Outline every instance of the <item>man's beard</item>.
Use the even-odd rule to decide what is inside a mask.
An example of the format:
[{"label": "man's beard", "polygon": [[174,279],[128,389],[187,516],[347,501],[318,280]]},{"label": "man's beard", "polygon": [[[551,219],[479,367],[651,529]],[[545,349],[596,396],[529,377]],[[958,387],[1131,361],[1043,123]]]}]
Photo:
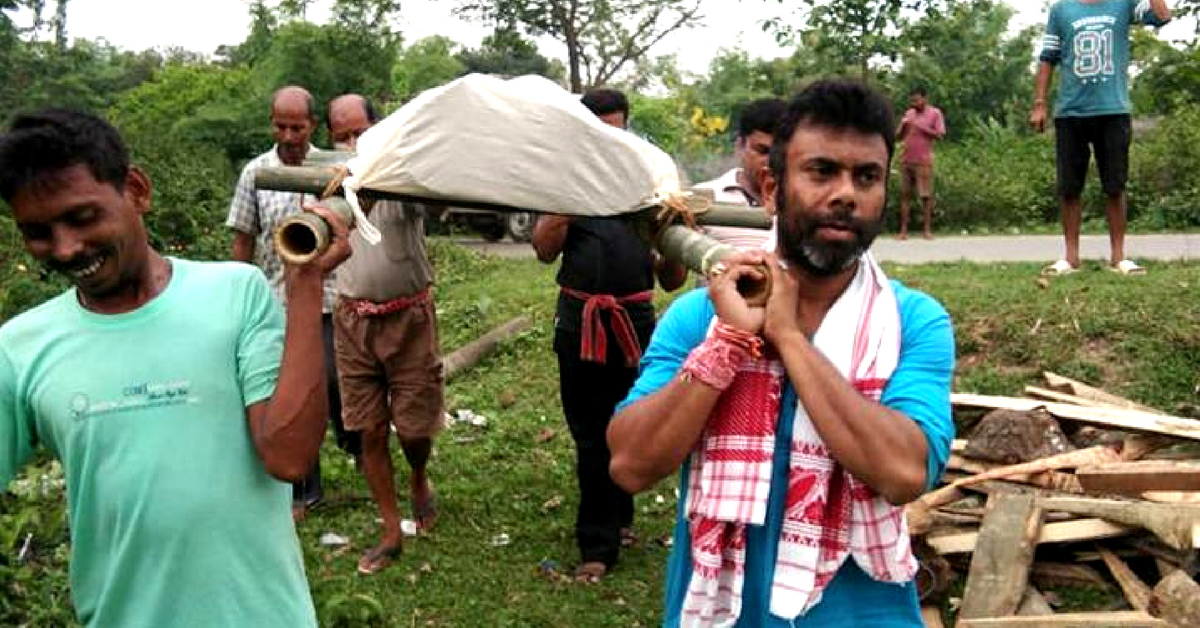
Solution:
[{"label": "man's beard", "polygon": [[[786,260],[797,265],[811,275],[819,277],[831,276],[850,268],[869,248],[882,229],[882,217],[873,221],[865,221],[854,217],[850,209],[842,206],[832,208],[829,212],[821,213],[809,211],[804,208],[787,206],[784,186],[780,185],[776,192],[776,206],[779,210],[778,231],[778,251]],[[846,241],[822,241],[816,233],[822,226],[849,229],[854,235],[853,239]]]}]

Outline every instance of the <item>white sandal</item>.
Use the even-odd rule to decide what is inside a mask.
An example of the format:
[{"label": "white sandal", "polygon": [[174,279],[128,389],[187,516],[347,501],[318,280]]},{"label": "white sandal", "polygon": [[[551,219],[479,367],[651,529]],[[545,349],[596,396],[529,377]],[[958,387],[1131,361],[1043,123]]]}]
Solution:
[{"label": "white sandal", "polygon": [[1109,266],[1108,269],[1113,272],[1128,276],[1135,275],[1146,275],[1146,270],[1135,262],[1128,259],[1124,259],[1114,265]]},{"label": "white sandal", "polygon": [[1072,274],[1078,272],[1078,268],[1074,267],[1066,259],[1061,259],[1041,270],[1041,275],[1046,276],[1060,276]]}]

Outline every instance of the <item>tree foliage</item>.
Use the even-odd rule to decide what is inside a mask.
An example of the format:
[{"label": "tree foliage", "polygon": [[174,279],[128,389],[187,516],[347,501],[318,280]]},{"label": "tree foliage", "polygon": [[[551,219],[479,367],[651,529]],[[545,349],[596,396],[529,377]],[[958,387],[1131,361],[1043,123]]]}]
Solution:
[{"label": "tree foliage", "polygon": [[540,75],[557,80],[561,79],[564,72],[561,63],[553,62],[539,53],[536,44],[532,41],[523,37],[514,24],[498,25],[491,34],[485,37],[478,48],[461,50],[456,56],[466,72],[513,76],[532,74]]},{"label": "tree foliage", "polygon": [[435,35],[417,41],[402,52],[392,71],[392,85],[398,98],[401,102],[409,100],[424,90],[444,84],[463,74],[465,66],[456,55],[457,44],[451,39],[445,36]]},{"label": "tree foliage", "polygon": [[548,35],[564,44],[566,51],[569,87],[576,92],[612,81],[620,71],[647,55],[649,51],[671,33],[694,25],[700,17],[701,0],[461,0],[456,10],[461,16],[480,19],[498,25],[518,25],[532,36]]},{"label": "tree foliage", "polygon": [[888,82],[895,86],[892,92],[901,110],[911,89],[922,86],[928,91],[930,100],[944,112],[950,137],[958,137],[971,124],[991,120],[1018,125],[1027,117],[1032,88],[1030,73],[1030,51],[1040,27],[1029,27],[1013,34],[1009,27],[1015,11],[1007,3],[994,0],[968,0],[930,9],[907,29],[900,43],[900,68]]},{"label": "tree foliage", "polygon": [[[865,81],[870,75],[871,62],[881,58],[894,61],[901,48],[897,36],[905,27],[908,14],[924,9],[932,4],[931,0],[804,0],[794,3],[777,0],[781,5],[796,4],[795,12],[801,19],[795,20],[782,16],[767,20],[763,27],[774,33],[780,42],[794,42],[798,39],[837,67],[854,67]],[[805,24],[799,32],[792,26],[796,22]]]}]

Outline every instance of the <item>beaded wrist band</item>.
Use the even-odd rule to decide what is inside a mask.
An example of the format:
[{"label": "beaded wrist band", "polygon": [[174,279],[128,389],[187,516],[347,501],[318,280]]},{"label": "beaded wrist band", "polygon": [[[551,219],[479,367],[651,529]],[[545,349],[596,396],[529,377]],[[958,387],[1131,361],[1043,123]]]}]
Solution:
[{"label": "beaded wrist band", "polygon": [[684,380],[695,379],[720,391],[724,391],[732,384],[740,367],[751,359],[761,357],[762,339],[751,333],[718,321],[705,341],[693,349],[681,369]]}]

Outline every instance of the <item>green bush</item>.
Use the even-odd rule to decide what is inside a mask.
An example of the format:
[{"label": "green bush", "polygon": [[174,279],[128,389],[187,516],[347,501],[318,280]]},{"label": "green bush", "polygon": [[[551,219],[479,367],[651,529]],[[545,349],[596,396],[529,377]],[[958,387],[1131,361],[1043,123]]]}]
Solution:
[{"label": "green bush", "polygon": [[[940,231],[982,233],[1056,229],[1060,217],[1056,189],[1054,134],[1039,135],[991,122],[973,125],[959,142],[944,142],[937,147],[934,188],[937,202],[933,224]],[[1130,153],[1129,216],[1133,230],[1185,230],[1200,227],[1200,137],[1200,105],[1177,111],[1144,135],[1135,138]],[[1084,226],[1104,231],[1104,201],[1094,163],[1084,191]],[[897,160],[890,186],[892,208],[899,207],[899,165]],[[889,212],[888,227],[898,227],[897,211]]]},{"label": "green bush", "polygon": [[1200,226],[1200,153],[1200,105],[1190,105],[1163,119],[1146,137],[1135,139],[1131,161],[1130,184],[1130,214],[1139,228],[1168,230],[1193,229]]},{"label": "green bush", "polygon": [[[939,230],[970,231],[1024,228],[1057,220],[1057,206],[1054,191],[1055,180],[1053,143],[1048,137],[1020,133],[994,122],[973,125],[959,142],[942,144],[937,147],[934,188],[937,203],[934,223]],[[893,204],[899,204],[899,162],[897,158],[896,169],[897,176],[893,177]]]}]

